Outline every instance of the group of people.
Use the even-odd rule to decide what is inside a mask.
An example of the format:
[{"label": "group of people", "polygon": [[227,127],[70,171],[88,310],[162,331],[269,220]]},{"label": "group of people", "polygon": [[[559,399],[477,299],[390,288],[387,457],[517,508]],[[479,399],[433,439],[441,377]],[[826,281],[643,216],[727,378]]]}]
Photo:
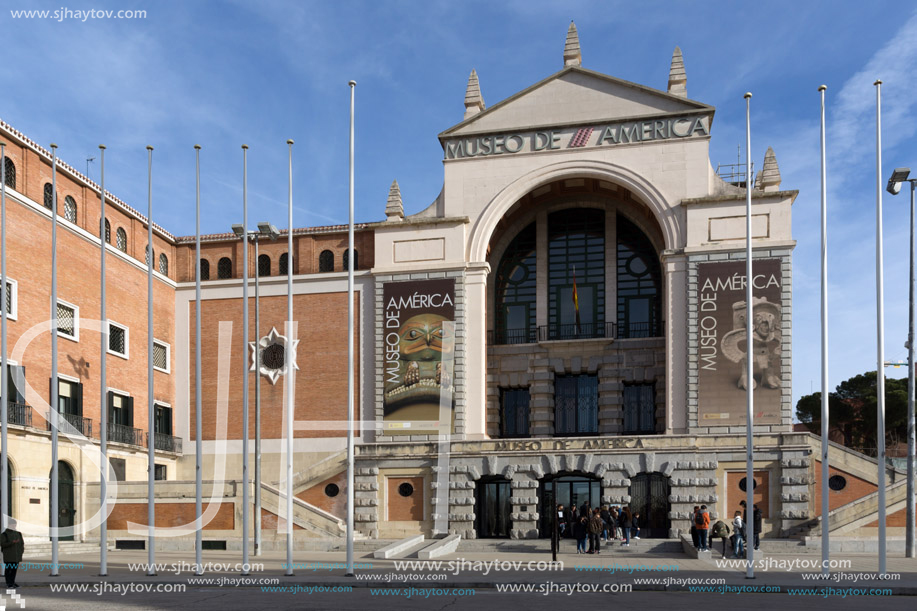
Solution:
[{"label": "group of people", "polygon": [[[711,551],[713,544],[713,539],[718,538],[722,540],[723,550],[722,554],[725,559],[728,539],[735,558],[744,557],[747,538],[746,530],[747,518],[746,504],[743,500],[740,504],[743,510],[734,512],[732,523],[732,528],[722,520],[718,520],[711,526],[711,519],[706,505],[695,506],[693,510],[691,531],[693,546],[700,551]],[[762,528],[762,513],[758,505],[753,505],[753,545],[755,550],[760,550],[760,535]]]},{"label": "group of people", "polygon": [[[577,553],[590,554],[599,554],[601,543],[620,539],[622,546],[629,546],[631,538],[640,540],[639,513],[632,513],[629,507],[605,506],[592,508],[587,500],[579,507],[565,507],[561,503],[557,507],[557,516],[560,536],[572,536],[577,542]],[[588,551],[586,547],[587,538],[589,543]]]}]

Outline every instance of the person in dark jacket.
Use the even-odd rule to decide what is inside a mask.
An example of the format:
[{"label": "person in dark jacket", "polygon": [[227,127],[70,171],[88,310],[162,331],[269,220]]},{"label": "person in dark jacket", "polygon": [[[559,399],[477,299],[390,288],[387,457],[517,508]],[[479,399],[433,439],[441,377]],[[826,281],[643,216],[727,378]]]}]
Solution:
[{"label": "person in dark jacket", "polygon": [[754,535],[754,550],[760,550],[760,542],[759,537],[762,530],[763,515],[756,503],[753,507]]},{"label": "person in dark jacket", "polygon": [[580,517],[586,517],[587,519],[591,518],[591,511],[589,501],[584,501],[580,507]]},{"label": "person in dark jacket", "polygon": [[577,554],[586,554],[586,544],[588,533],[587,519],[583,517],[579,519],[574,523],[572,531],[577,543]]},{"label": "person in dark jacket", "polygon": [[22,560],[24,552],[24,544],[22,534],[15,530],[17,524],[14,519],[9,519],[7,528],[0,536],[0,548],[2,552],[6,585],[8,589],[19,588],[18,584],[14,583],[19,564]]},{"label": "person in dark jacket", "polygon": [[[729,526],[721,520],[717,520],[713,525],[711,533],[713,538],[719,538],[722,540],[723,548],[723,558],[726,558],[726,551],[727,539],[729,538],[730,532]],[[711,540],[710,547],[714,547]]]},{"label": "person in dark jacket", "polygon": [[603,505],[600,512],[600,515],[603,521],[604,525],[602,536],[603,541],[607,542],[610,529],[613,534],[612,518],[607,505]]},{"label": "person in dark jacket", "polygon": [[600,510],[597,508],[593,510],[591,518],[588,521],[588,529],[589,533],[590,547],[587,553],[594,554],[600,554],[600,536],[603,530],[603,523],[600,514]]},{"label": "person in dark jacket", "polygon": [[695,524],[696,520],[696,516],[701,507],[698,506],[694,506],[691,517],[691,526],[690,530],[693,544],[695,548],[700,548],[699,539],[699,535]]},{"label": "person in dark jacket", "polygon": [[633,518],[629,507],[623,507],[621,515],[620,522],[623,538],[622,546],[629,546],[630,535],[633,524]]}]

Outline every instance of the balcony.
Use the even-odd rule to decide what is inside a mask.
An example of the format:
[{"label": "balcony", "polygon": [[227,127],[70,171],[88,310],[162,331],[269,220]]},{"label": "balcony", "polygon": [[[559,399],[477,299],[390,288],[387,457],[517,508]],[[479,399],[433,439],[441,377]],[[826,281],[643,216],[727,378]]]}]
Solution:
[{"label": "balcony", "polygon": [[534,328],[508,329],[498,329],[494,331],[488,331],[488,344],[493,345],[503,345],[532,343],[548,341],[564,341],[586,339],[624,339],[664,337],[664,320],[655,322],[631,323],[623,326],[613,322],[547,325]]},{"label": "balcony", "polygon": [[636,323],[630,323],[626,325],[619,325],[617,339],[644,338],[664,337],[664,321],[659,321]]},{"label": "balcony", "polygon": [[[75,414],[59,413],[59,431],[68,434],[73,434],[78,433],[88,438],[92,437],[92,420]],[[52,430],[51,417],[51,413],[47,412],[47,417],[48,431]]]},{"label": "balcony", "polygon": [[113,423],[108,423],[108,435],[107,440],[110,442],[143,447],[143,434],[141,430],[129,426]]},{"label": "balcony", "polygon": [[538,327],[539,341],[575,340],[584,339],[588,339],[607,338],[611,339],[615,337],[615,323],[609,322],[604,323],[559,324]]},{"label": "balcony", "polygon": [[[171,435],[160,433],[154,433],[154,450],[159,451],[181,454],[182,452],[182,439]],[[147,433],[147,447],[149,447],[150,439],[149,433]]]},{"label": "balcony", "polygon": [[7,421],[9,425],[23,426],[32,427],[32,410],[30,406],[20,403],[8,402],[8,419]]}]

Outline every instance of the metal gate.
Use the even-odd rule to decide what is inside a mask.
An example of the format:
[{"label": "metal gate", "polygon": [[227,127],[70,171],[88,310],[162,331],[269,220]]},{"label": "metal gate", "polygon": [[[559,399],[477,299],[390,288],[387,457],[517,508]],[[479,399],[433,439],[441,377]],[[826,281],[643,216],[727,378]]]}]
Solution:
[{"label": "metal gate", "polygon": [[669,514],[671,508],[669,499],[670,489],[670,479],[661,473],[641,473],[632,478],[629,492],[631,499],[630,506],[632,513],[639,513],[640,538],[668,538],[671,525]]}]

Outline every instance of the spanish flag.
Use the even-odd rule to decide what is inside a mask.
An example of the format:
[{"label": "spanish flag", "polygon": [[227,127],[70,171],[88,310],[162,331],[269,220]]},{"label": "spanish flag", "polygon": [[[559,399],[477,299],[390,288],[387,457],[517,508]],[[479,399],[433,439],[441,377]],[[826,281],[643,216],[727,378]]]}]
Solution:
[{"label": "spanish flag", "polygon": [[578,297],[576,281],[575,268],[575,264],[573,267],[573,281],[572,298],[575,311],[575,326],[577,336],[580,331],[580,316],[578,302]]}]

